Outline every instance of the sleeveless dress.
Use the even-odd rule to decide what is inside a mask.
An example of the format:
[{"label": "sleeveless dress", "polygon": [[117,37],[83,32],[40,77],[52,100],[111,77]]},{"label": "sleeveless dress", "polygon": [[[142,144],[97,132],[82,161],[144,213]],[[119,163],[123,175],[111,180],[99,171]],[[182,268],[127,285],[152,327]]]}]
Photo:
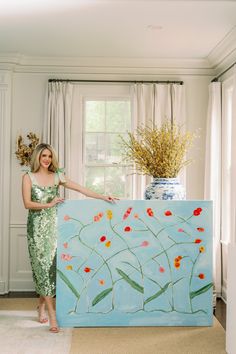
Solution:
[{"label": "sleeveless dress", "polygon": [[[30,209],[28,214],[27,227],[27,232],[28,246],[33,275],[33,279],[35,284],[35,289],[37,293],[43,296],[48,296],[52,297],[55,296],[56,290],[56,259],[57,237],[57,206],[52,206],[54,207],[38,210]],[[32,183],[31,194],[31,200],[35,202],[44,203],[50,203],[55,197],[59,195],[59,177],[57,173],[55,173],[53,186],[46,186],[46,187],[38,185],[37,181],[33,173],[29,172],[28,173]]]}]

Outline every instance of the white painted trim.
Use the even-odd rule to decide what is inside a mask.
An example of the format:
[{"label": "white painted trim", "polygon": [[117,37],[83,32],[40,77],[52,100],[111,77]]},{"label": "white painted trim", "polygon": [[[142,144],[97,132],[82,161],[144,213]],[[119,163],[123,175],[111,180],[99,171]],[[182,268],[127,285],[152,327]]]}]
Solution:
[{"label": "white painted trim", "polygon": [[21,280],[16,279],[12,279],[9,283],[9,291],[17,291],[15,292],[23,291],[21,292],[35,291],[35,287],[33,281],[28,280],[24,280],[20,279]]},{"label": "white painted trim", "polygon": [[9,266],[9,239],[10,241],[9,232],[10,208],[10,165],[11,157],[10,153],[11,131],[11,73],[4,71],[0,71],[0,165],[5,168],[0,168],[0,196],[1,194],[0,203],[0,285],[1,283],[0,289],[1,293],[8,293]]},{"label": "white painted trim", "polygon": [[235,338],[236,328],[236,293],[235,270],[236,248],[236,244],[231,244],[228,250],[228,264],[227,285],[228,283],[227,290],[227,305],[226,328],[226,350],[228,354],[236,354],[236,342]]}]

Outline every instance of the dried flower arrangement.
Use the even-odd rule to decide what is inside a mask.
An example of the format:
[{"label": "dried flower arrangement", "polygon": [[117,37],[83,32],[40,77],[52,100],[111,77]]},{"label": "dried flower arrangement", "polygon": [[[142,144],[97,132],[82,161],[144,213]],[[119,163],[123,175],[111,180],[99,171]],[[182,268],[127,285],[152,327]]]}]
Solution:
[{"label": "dried flower arrangement", "polygon": [[31,141],[30,142],[28,145],[24,144],[23,138],[22,135],[19,135],[17,139],[17,149],[15,152],[15,154],[20,163],[21,166],[29,166],[30,164],[30,162],[31,156],[35,148],[38,144],[39,143],[39,139],[36,134],[35,134],[31,132],[27,134],[27,138]]},{"label": "dried flower arrangement", "polygon": [[159,127],[155,126],[152,128],[146,126],[142,127],[138,127],[134,133],[128,133],[128,138],[127,140],[121,137],[122,142],[124,159],[135,164],[136,171],[142,174],[149,175],[155,178],[173,178],[177,176],[182,168],[191,162],[191,160],[185,160],[186,153],[191,146],[195,137],[195,134],[190,132],[182,132],[181,127],[176,124],[165,122]]}]

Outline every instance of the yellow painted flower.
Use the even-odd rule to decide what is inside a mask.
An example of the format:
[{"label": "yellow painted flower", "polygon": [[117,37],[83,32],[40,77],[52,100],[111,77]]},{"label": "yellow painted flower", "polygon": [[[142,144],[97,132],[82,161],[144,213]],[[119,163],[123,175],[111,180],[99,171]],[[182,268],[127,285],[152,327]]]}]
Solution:
[{"label": "yellow painted flower", "polygon": [[105,244],[106,247],[110,247],[111,245],[111,241],[107,241]]},{"label": "yellow painted flower", "polygon": [[108,220],[111,220],[113,216],[113,214],[111,210],[107,210],[106,212]]},{"label": "yellow painted flower", "polygon": [[200,254],[201,253],[205,252],[205,247],[203,246],[202,245],[199,249]]},{"label": "yellow painted flower", "polygon": [[66,268],[66,270],[73,270],[73,266],[71,265],[67,265]]}]

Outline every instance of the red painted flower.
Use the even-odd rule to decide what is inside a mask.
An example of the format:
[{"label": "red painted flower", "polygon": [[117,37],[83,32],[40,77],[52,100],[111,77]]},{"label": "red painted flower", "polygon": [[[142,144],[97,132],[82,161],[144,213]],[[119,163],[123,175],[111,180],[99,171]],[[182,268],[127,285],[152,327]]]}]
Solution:
[{"label": "red painted flower", "polygon": [[104,235],[100,237],[100,241],[103,242],[106,240],[106,236]]},{"label": "red painted flower", "polygon": [[195,242],[197,244],[201,243],[203,241],[200,239],[195,239],[194,243]]},{"label": "red painted flower", "polygon": [[71,219],[69,215],[65,215],[64,217],[64,221],[69,221]]},{"label": "red painted flower", "polygon": [[68,248],[68,243],[66,241],[64,244],[63,242],[63,247],[66,248]]},{"label": "red painted flower", "polygon": [[206,230],[204,228],[200,227],[199,227],[196,229],[200,232],[204,232]]},{"label": "red painted flower", "polygon": [[100,217],[97,215],[95,215],[93,219],[94,219],[94,222],[96,222],[100,221]]},{"label": "red painted flower", "polygon": [[147,241],[143,241],[141,245],[141,247],[147,247],[149,244],[149,242]]},{"label": "red painted flower", "polygon": [[202,273],[201,273],[197,276],[201,279],[204,279],[205,277],[206,276]]},{"label": "red painted flower", "polygon": [[98,217],[101,218],[102,218],[104,214],[101,212],[99,214],[98,212]]},{"label": "red painted flower", "polygon": [[202,208],[198,208],[194,210],[193,213],[194,216],[199,216],[201,213],[202,212]]},{"label": "red painted flower", "polygon": [[124,215],[123,216],[123,220],[125,220],[130,214],[133,208],[131,207],[129,207],[126,211]]},{"label": "red painted flower", "polygon": [[124,229],[125,232],[131,232],[132,230],[133,229],[129,226],[126,226]]},{"label": "red painted flower", "polygon": [[154,215],[154,213],[152,209],[151,208],[147,208],[146,212],[147,211],[148,216],[153,217]]},{"label": "red painted flower", "polygon": [[159,272],[162,273],[166,272],[165,271],[164,267],[160,266],[159,268]]},{"label": "red painted flower", "polygon": [[84,272],[89,273],[91,270],[91,268],[89,267],[85,267],[84,270]]},{"label": "red painted flower", "polygon": [[179,227],[178,232],[184,232],[184,231],[181,227],[180,229]]},{"label": "red painted flower", "polygon": [[180,262],[175,262],[174,265],[176,269],[180,268]]},{"label": "red painted flower", "polygon": [[175,262],[179,262],[183,257],[182,256],[178,256],[175,258]]},{"label": "red painted flower", "polygon": [[64,261],[68,261],[72,259],[73,257],[71,255],[67,254],[61,254],[61,259]]},{"label": "red painted flower", "polygon": [[171,216],[172,214],[173,213],[169,210],[165,211],[165,213],[166,216]]}]

